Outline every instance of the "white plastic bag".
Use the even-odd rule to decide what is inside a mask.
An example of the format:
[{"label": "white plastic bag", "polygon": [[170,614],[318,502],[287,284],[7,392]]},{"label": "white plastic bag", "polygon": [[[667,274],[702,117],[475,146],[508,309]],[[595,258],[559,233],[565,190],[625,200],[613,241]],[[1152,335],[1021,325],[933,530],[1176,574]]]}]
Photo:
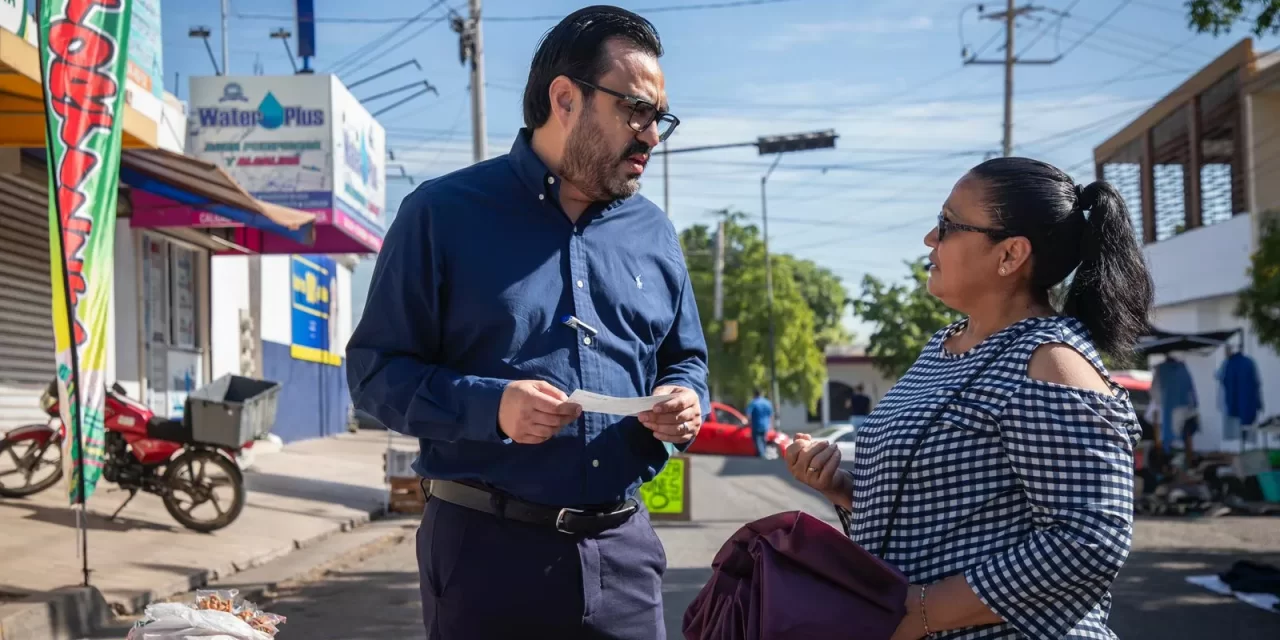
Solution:
[{"label": "white plastic bag", "polygon": [[272,640],[270,636],[254,629],[242,619],[231,613],[213,610],[200,610],[181,603],[157,603],[146,607],[144,620],[129,631],[128,640]]}]

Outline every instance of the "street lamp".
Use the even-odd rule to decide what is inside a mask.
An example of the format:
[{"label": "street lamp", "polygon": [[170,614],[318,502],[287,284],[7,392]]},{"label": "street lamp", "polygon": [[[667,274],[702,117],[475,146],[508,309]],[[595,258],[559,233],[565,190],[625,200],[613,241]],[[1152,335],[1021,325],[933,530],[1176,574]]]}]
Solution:
[{"label": "street lamp", "polygon": [[775,407],[780,406],[777,375],[776,352],[776,345],[771,260],[769,249],[769,238],[767,208],[767,181],[780,162],[783,153],[799,151],[834,148],[837,135],[833,129],[807,133],[759,137],[756,143],[759,155],[776,154],[775,159],[761,179],[761,200],[764,243],[769,337],[771,398]]},{"label": "street lamp", "polygon": [[211,30],[205,26],[197,26],[189,28],[189,37],[202,39],[205,45],[212,65],[215,71],[215,75],[223,75],[223,72],[219,70],[218,64],[208,39],[211,35]]},{"label": "street lamp", "polygon": [[270,38],[281,40],[290,61],[294,73],[298,74],[298,69],[295,58],[289,45],[289,41],[292,36],[291,32],[283,28],[278,28],[270,33]]}]

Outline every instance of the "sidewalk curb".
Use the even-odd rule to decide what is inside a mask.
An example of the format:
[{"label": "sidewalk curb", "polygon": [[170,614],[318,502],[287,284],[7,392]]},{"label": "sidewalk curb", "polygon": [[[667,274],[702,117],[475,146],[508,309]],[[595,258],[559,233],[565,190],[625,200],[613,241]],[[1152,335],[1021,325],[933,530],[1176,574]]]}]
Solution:
[{"label": "sidewalk curb", "polygon": [[188,592],[262,566],[298,551],[315,546],[334,536],[350,532],[388,516],[382,504],[362,514],[339,522],[330,530],[310,537],[299,539],[243,561],[216,567],[199,569],[189,575],[165,584],[153,586],[122,602],[109,603],[96,587],[67,587],[0,606],[0,640],[72,640],[88,635],[109,622],[113,614],[126,616],[140,613],[148,604]]},{"label": "sidewalk curb", "polygon": [[[364,514],[339,522],[336,528],[307,538],[293,540],[287,544],[251,557],[241,562],[230,563],[217,567],[201,569],[190,575],[142,592],[123,602],[111,602],[112,612],[117,615],[133,615],[142,612],[148,604],[175,595],[202,588],[209,584],[266,564],[295,552],[315,545],[333,536],[349,532],[386,516],[383,506],[378,506]],[[1,636],[0,640],[10,640]]]}]

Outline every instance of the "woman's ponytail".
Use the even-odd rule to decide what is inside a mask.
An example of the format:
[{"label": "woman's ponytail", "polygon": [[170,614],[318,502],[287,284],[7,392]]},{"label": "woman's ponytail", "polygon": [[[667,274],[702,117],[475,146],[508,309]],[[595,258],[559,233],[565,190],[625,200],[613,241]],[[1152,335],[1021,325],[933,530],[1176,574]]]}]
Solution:
[{"label": "woman's ponytail", "polygon": [[1136,341],[1149,327],[1148,315],[1154,300],[1153,285],[1129,219],[1127,208],[1120,195],[1108,182],[1098,181],[1077,190],[1077,211],[1086,217],[1081,244],[1081,262],[1072,279],[1066,295],[1063,312],[1081,321],[1089,331],[1096,347],[1101,351],[1116,355],[1125,355],[1131,352]]}]

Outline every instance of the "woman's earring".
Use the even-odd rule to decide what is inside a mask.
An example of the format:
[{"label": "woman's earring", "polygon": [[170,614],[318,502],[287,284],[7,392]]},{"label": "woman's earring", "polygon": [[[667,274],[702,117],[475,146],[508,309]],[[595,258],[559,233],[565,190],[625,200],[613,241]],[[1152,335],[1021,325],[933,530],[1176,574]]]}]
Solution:
[{"label": "woman's earring", "polygon": [[998,272],[1001,276],[1007,275],[1007,271],[1005,267],[1001,267]]}]

